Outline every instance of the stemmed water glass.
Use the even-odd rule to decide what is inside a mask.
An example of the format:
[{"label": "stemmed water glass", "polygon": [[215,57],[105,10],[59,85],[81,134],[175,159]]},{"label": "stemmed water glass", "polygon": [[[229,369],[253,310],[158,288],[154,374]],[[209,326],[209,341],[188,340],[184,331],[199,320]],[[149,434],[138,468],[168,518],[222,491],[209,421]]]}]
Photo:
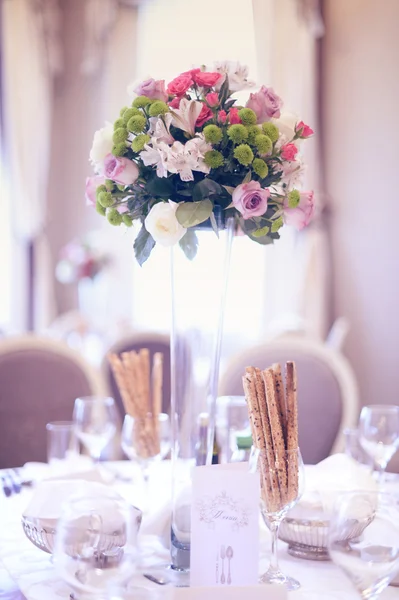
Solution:
[{"label": "stemmed water glass", "polygon": [[99,461],[102,452],[116,433],[118,420],[117,410],[113,398],[109,397],[101,397],[89,396],[78,398],[75,401],[73,416],[76,434],[78,438],[86,448],[95,462]]},{"label": "stemmed water glass", "polygon": [[382,480],[387,464],[399,448],[399,406],[389,405],[371,405],[363,408],[360,415],[359,426],[360,441],[361,445],[365,451],[372,459],[379,476],[380,483]]},{"label": "stemmed water glass", "polygon": [[279,527],[289,510],[293,508],[303,494],[304,486],[304,467],[299,447],[298,449],[282,452],[282,456],[276,457],[272,451],[253,449],[251,457],[250,464],[256,460],[261,482],[261,513],[266,525],[270,529],[272,537],[272,550],[269,569],[259,579],[259,583],[273,583],[284,585],[287,590],[294,590],[300,587],[300,583],[295,579],[284,574],[279,568],[277,548]]},{"label": "stemmed water glass", "polygon": [[399,505],[394,497],[388,494],[375,492],[359,491],[340,494],[336,500],[330,521],[328,545],[330,557],[335,564],[340,567],[352,582],[363,600],[376,600],[394,577],[399,570]]}]

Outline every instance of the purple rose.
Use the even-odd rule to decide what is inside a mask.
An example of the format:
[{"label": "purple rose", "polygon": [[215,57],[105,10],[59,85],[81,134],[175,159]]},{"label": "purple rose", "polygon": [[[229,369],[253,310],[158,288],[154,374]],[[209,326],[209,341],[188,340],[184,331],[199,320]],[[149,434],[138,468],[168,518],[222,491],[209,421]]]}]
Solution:
[{"label": "purple rose", "polygon": [[249,183],[241,184],[236,187],[232,195],[232,201],[234,206],[242,215],[245,220],[255,216],[262,216],[267,210],[268,199],[270,196],[270,191],[267,189],[261,188],[260,183],[256,181],[250,181]]},{"label": "purple rose", "polygon": [[151,78],[144,81],[137,86],[133,91],[139,96],[143,95],[151,99],[163,100],[165,103],[168,99],[168,95],[165,90],[165,80],[155,80]]},{"label": "purple rose", "polygon": [[314,195],[313,191],[300,193],[300,200],[298,206],[294,208],[289,208],[288,203],[288,198],[285,199],[284,204],[284,223],[288,225],[294,226],[297,230],[301,230],[309,224],[314,214]]},{"label": "purple rose", "polygon": [[125,185],[133,184],[137,179],[139,175],[139,169],[135,162],[124,157],[116,157],[109,153],[105,158],[104,163],[104,175],[106,179],[110,179],[118,184]]},{"label": "purple rose", "polygon": [[86,187],[85,192],[86,204],[94,206],[96,205],[96,190],[98,186],[104,184],[105,180],[104,176],[98,175],[99,176],[94,176],[86,178]]},{"label": "purple rose", "polygon": [[274,92],[272,88],[267,88],[263,85],[258,93],[250,93],[250,97],[246,104],[246,107],[252,109],[256,114],[258,123],[262,123],[271,119],[272,118],[280,118],[280,109],[282,106],[282,99]]}]

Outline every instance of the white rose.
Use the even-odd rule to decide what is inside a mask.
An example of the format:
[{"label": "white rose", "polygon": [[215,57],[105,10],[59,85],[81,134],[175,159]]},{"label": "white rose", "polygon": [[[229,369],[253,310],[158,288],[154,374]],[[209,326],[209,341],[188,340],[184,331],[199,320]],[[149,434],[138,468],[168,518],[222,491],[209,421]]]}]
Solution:
[{"label": "white rose", "polygon": [[105,126],[95,132],[92,147],[90,153],[90,161],[97,172],[102,173],[104,165],[104,159],[112,150],[114,144],[112,139],[114,131],[113,124],[107,122]]},{"label": "white rose", "polygon": [[186,232],[186,228],[182,227],[178,221],[175,214],[179,204],[170,200],[167,202],[161,202],[154,205],[151,209],[145,220],[145,227],[155,241],[163,246],[171,246],[178,242],[183,237]]}]

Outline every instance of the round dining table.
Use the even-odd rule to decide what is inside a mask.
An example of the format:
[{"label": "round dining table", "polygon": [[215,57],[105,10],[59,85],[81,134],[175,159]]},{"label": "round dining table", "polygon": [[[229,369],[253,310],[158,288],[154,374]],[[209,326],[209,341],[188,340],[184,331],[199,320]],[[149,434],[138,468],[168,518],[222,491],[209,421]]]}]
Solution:
[{"label": "round dining table", "polygon": [[[51,556],[33,545],[26,537],[21,525],[21,518],[34,492],[34,486],[23,486],[21,492],[7,497],[1,493],[0,498],[0,600],[69,600],[71,590],[57,575]],[[140,536],[140,544],[144,565],[167,563],[169,552],[166,546],[169,533],[165,527],[165,515],[170,509],[170,466],[167,460],[154,466],[150,478],[149,489],[145,492],[138,467],[126,461],[101,463],[100,469],[107,473],[110,484],[131,503],[140,507],[145,506]],[[316,561],[294,558],[287,553],[287,544],[280,542],[279,549],[280,565],[283,571],[299,580],[302,586],[297,590],[288,593],[289,600],[356,600],[360,597],[346,576],[331,561]],[[270,552],[270,539],[268,530],[262,525],[260,540],[260,550],[259,573],[263,573],[267,568]],[[399,496],[399,475],[387,477],[386,490]],[[381,600],[399,600],[399,587],[390,586],[381,594]],[[135,575],[141,578],[140,584],[149,589],[153,586],[160,588],[141,575]],[[38,479],[45,477],[47,465],[37,465]]]}]

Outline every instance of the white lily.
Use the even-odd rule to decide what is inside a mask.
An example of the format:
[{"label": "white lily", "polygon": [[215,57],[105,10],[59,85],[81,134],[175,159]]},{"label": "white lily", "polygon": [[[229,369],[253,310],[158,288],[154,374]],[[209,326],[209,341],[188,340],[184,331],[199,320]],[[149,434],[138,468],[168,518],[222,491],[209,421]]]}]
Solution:
[{"label": "white lily", "polygon": [[161,178],[163,177],[167,177],[168,170],[167,165],[169,153],[169,146],[163,142],[161,142],[158,144],[154,142],[153,147],[147,144],[144,146],[144,150],[140,152],[140,157],[143,161],[146,166],[156,166],[157,176]]},{"label": "white lily", "polygon": [[170,133],[170,126],[173,118],[170,113],[166,113],[163,118],[159,117],[152,117],[149,119],[150,123],[150,128],[148,133],[152,138],[153,143],[158,143],[163,142],[167,144],[173,144],[174,140],[173,136]]},{"label": "white lily", "polygon": [[183,144],[177,141],[169,148],[168,167],[168,171],[172,173],[179,173],[182,181],[191,181],[194,179],[192,170],[197,170],[198,164],[198,157],[194,147],[190,146],[190,142]]},{"label": "white lily", "polygon": [[204,163],[205,152],[212,150],[212,145],[208,144],[205,140],[204,135],[201,133],[194,138],[188,141],[185,145],[187,149],[192,155],[196,157],[197,162],[197,166],[194,170],[206,173],[210,173],[210,167]]},{"label": "white lily", "polygon": [[249,69],[247,65],[242,65],[237,61],[221,61],[215,62],[215,71],[220,73],[225,76],[218,81],[215,87],[218,91],[225,80],[227,74],[229,81],[229,89],[233,92],[237,92],[254,86],[255,82],[248,80]]},{"label": "white lily", "polygon": [[182,98],[178,109],[170,109],[173,119],[172,124],[193,136],[195,132],[195,124],[203,106],[201,102],[184,98]]}]

